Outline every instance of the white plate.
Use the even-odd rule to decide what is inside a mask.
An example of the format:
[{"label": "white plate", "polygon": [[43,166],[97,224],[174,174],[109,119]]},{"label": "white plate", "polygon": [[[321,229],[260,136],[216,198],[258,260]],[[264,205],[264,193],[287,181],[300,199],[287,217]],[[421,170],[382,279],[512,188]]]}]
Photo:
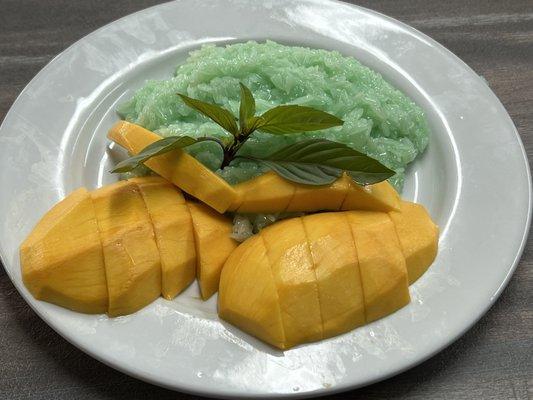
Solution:
[{"label": "white plate", "polygon": [[[507,283],[522,252],[529,225],[531,192],[529,171],[524,150],[510,118],[486,83],[449,51],[416,30],[375,12],[341,3],[322,1],[184,0],[150,8],[107,25],[74,44],[46,66],[22,92],[0,128],[0,213],[3,219],[0,232],[1,254],[6,270],[23,297],[46,322],[76,346],[101,361],[131,375],[173,389],[215,396],[317,395],[362,386],[403,371],[438,352],[460,336],[490,307]],[[404,197],[425,204],[441,228],[440,249],[437,261],[411,289],[412,303],[391,316],[341,336],[284,352],[278,352],[217,319],[214,299],[202,304],[194,287],[171,302],[160,299],[134,315],[115,319],[75,313],[43,302],[35,301],[24,288],[19,269],[18,246],[42,214],[71,190],[83,185],[92,189],[113,179],[108,173],[114,151],[106,150],[105,132],[117,118],[113,110],[116,103],[130,96],[148,78],[167,78],[190,51],[204,43],[220,43],[267,38],[286,43],[338,50],[361,60],[411,96],[425,109],[433,131],[428,151],[409,169]]]}]

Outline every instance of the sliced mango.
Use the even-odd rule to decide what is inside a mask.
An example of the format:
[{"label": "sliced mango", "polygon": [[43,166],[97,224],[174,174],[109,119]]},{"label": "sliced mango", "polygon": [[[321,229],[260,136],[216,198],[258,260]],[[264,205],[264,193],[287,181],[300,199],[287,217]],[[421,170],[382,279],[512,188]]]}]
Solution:
[{"label": "sliced mango", "polygon": [[161,267],[160,258],[151,221],[143,199],[136,184],[128,181],[123,181],[100,188],[91,193],[103,247],[109,299],[108,315],[115,316],[129,314],[135,312],[155,300],[161,293]]},{"label": "sliced mango", "polygon": [[330,337],[343,333],[365,324],[365,305],[358,259],[355,246],[350,227],[346,218],[342,213],[325,213],[306,216],[302,218],[310,247],[317,279],[322,319],[324,327],[324,337]]},{"label": "sliced mango", "polygon": [[183,196],[178,188],[163,178],[157,177],[142,177],[129,180],[138,186],[145,203],[153,225],[156,241],[160,254],[162,273],[162,285],[161,292],[164,298],[171,300],[188,286],[194,280],[196,273],[196,254],[191,216]]},{"label": "sliced mango", "polygon": [[390,211],[399,209],[400,197],[394,188],[386,180],[373,185],[362,186],[357,184],[345,174],[343,177],[347,182],[349,188],[340,210],[357,210],[380,211]]},{"label": "sliced mango", "polygon": [[358,257],[365,303],[366,322],[370,322],[381,318],[395,311],[409,303],[408,279],[405,260],[403,256],[393,223],[387,214],[378,212],[353,211],[345,213],[352,229]]},{"label": "sliced mango", "polygon": [[[351,179],[344,176],[328,186],[315,186],[298,184],[292,183],[296,189],[294,195],[285,211],[289,212],[328,210],[339,210],[342,205],[350,187],[348,181]],[[282,179],[278,174],[278,179]]]},{"label": "sliced mango", "polygon": [[296,190],[295,185],[288,181],[280,177],[275,172],[268,172],[251,180],[242,183],[235,186],[235,189],[238,195],[236,201],[230,206],[229,210],[241,213],[270,212],[282,212],[286,210]]},{"label": "sliced mango", "polygon": [[324,210],[356,210],[389,211],[398,209],[400,199],[398,194],[388,182],[382,182],[364,187],[357,184],[346,174],[330,185],[322,186],[315,186],[292,183],[273,172],[268,172],[260,176],[234,186],[238,196],[228,210],[243,213],[306,212]]},{"label": "sliced mango", "polygon": [[187,204],[192,218],[194,233],[197,258],[197,276],[199,283],[202,298],[206,300],[212,296],[218,290],[221,271],[224,264],[231,253],[237,247],[238,242],[231,238],[232,228],[232,221],[226,217],[216,212],[210,208],[200,203],[187,202]]},{"label": "sliced mango", "polygon": [[102,246],[98,232],[94,208],[88,191],[83,187],[72,193],[45,214],[21,246],[20,253],[22,276],[25,285],[36,299],[47,301],[75,311],[86,313],[103,313],[107,311],[108,303],[108,296]]},{"label": "sliced mango", "polygon": [[409,280],[409,285],[414,282],[427,270],[434,260],[437,254],[439,229],[434,223],[424,207],[424,206],[415,203],[402,201],[400,204],[400,211],[389,212],[390,217],[394,223],[401,248],[406,261]]},{"label": "sliced mango", "polygon": [[[236,191],[228,183],[181,149],[175,149],[174,151],[152,158],[145,162],[146,166],[184,191],[205,203],[221,213],[225,212],[237,197]],[[120,145],[133,154],[137,154],[150,144],[162,138],[158,135],[137,125],[124,121],[120,121],[113,126],[108,133],[108,138]]]},{"label": "sliced mango", "polygon": [[276,223],[262,230],[259,234],[264,240],[268,258],[270,263],[280,302],[281,316],[285,334],[285,342],[283,348],[288,348],[301,343],[319,340],[323,338],[323,327],[320,308],[318,288],[311,254],[301,218],[294,218]]},{"label": "sliced mango", "polygon": [[221,318],[231,323],[252,335],[276,347],[285,348],[285,336],[281,318],[280,305],[276,287],[267,255],[265,246],[261,235],[255,235],[236,248],[227,259],[221,274],[218,302],[218,311]]}]

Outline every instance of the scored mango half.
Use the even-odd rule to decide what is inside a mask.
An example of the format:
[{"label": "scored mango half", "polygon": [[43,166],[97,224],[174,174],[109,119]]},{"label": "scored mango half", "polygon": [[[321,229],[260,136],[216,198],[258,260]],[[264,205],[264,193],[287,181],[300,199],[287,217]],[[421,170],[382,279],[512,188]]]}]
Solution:
[{"label": "scored mango half", "polygon": [[219,293],[219,316],[229,322],[280,349],[287,349],[299,344],[337,335],[390,314],[410,303],[408,285],[427,269],[435,258],[439,231],[423,207],[409,202],[402,202],[400,211],[389,212],[354,211],[314,214],[278,222],[264,229],[241,244],[228,258],[222,270]]},{"label": "scored mango half", "polygon": [[[385,211],[398,210],[400,198],[394,188],[386,181],[364,187],[357,184],[346,174],[331,184],[322,186],[303,185],[286,180],[273,172],[269,172],[245,182],[232,186],[180,148],[155,157],[144,162],[146,166],[184,191],[221,213],[228,211],[243,213],[261,213],[306,212],[324,210],[362,210]],[[108,134],[108,138],[125,148],[130,154],[137,154],[147,146],[161,139],[160,136],[138,125],[121,120],[111,128]]]},{"label": "scored mango half", "polygon": [[161,295],[170,300],[186,288],[197,276],[202,295],[206,299],[218,290],[221,267],[238,244],[230,237],[232,224],[230,219],[199,203],[188,204],[177,187],[160,177],[141,177],[119,182],[90,192],[83,188],[74,191],[45,214],[22,244],[20,250],[21,269],[25,285],[36,299],[47,301],[76,311],[88,313],[107,313],[111,316],[130,314],[144,307]]}]

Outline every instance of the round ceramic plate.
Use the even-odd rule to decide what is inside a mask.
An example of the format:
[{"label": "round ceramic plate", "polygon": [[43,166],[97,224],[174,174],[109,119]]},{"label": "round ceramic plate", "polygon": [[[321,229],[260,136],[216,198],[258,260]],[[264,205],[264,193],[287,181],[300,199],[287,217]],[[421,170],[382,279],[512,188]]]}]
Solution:
[{"label": "round ceramic plate", "polygon": [[[394,375],[430,357],[459,337],[487,311],[506,285],[521,254],[529,226],[531,193],[529,170],[522,144],[506,111],[484,81],[454,55],[428,37],[403,24],[375,12],[342,3],[325,1],[182,0],[157,6],[120,19],[83,38],[50,62],[22,92],[2,124],[0,134],[0,180],[2,184],[0,241],[3,264],[18,290],[40,317],[77,347],[103,362],[128,374],[169,388],[213,396],[311,396],[358,387]],[[441,228],[440,250],[436,261],[422,278],[411,287],[412,302],[403,309],[379,321],[334,338],[279,352],[216,318],[216,298],[201,302],[195,285],[171,302],[160,299],[134,315],[112,319],[102,315],[83,315],[33,299],[22,284],[17,247],[46,210],[78,186],[95,188],[114,179],[108,172],[116,155],[105,139],[107,129],[118,119],[113,108],[150,78],[168,78],[191,50],[205,43],[223,44],[250,39],[271,39],[282,43],[334,50],[356,58],[382,74],[389,81],[412,97],[426,112],[432,132],[429,150],[409,168],[403,197],[425,204]]]}]

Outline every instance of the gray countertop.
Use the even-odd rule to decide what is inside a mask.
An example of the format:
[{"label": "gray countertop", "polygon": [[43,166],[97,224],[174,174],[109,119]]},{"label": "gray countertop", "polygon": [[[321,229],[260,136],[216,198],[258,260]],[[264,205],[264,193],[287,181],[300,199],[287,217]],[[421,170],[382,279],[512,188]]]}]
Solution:
[{"label": "gray countertop", "polygon": [[[458,341],[426,362],[398,376],[362,389],[328,397],[335,399],[531,399],[533,395],[533,238],[530,238],[517,270],[501,297],[487,314]],[[530,160],[533,156],[533,0],[447,0],[362,0],[357,3],[404,21],[434,38],[456,54],[487,80],[510,114],[523,140]],[[69,344],[38,318],[22,299],[4,272],[0,267],[0,399],[191,399],[195,397],[162,389],[131,378],[98,362]],[[4,117],[17,95],[34,75],[54,56],[75,41],[95,29],[117,18],[160,2],[151,0],[0,0],[0,121]]]}]

